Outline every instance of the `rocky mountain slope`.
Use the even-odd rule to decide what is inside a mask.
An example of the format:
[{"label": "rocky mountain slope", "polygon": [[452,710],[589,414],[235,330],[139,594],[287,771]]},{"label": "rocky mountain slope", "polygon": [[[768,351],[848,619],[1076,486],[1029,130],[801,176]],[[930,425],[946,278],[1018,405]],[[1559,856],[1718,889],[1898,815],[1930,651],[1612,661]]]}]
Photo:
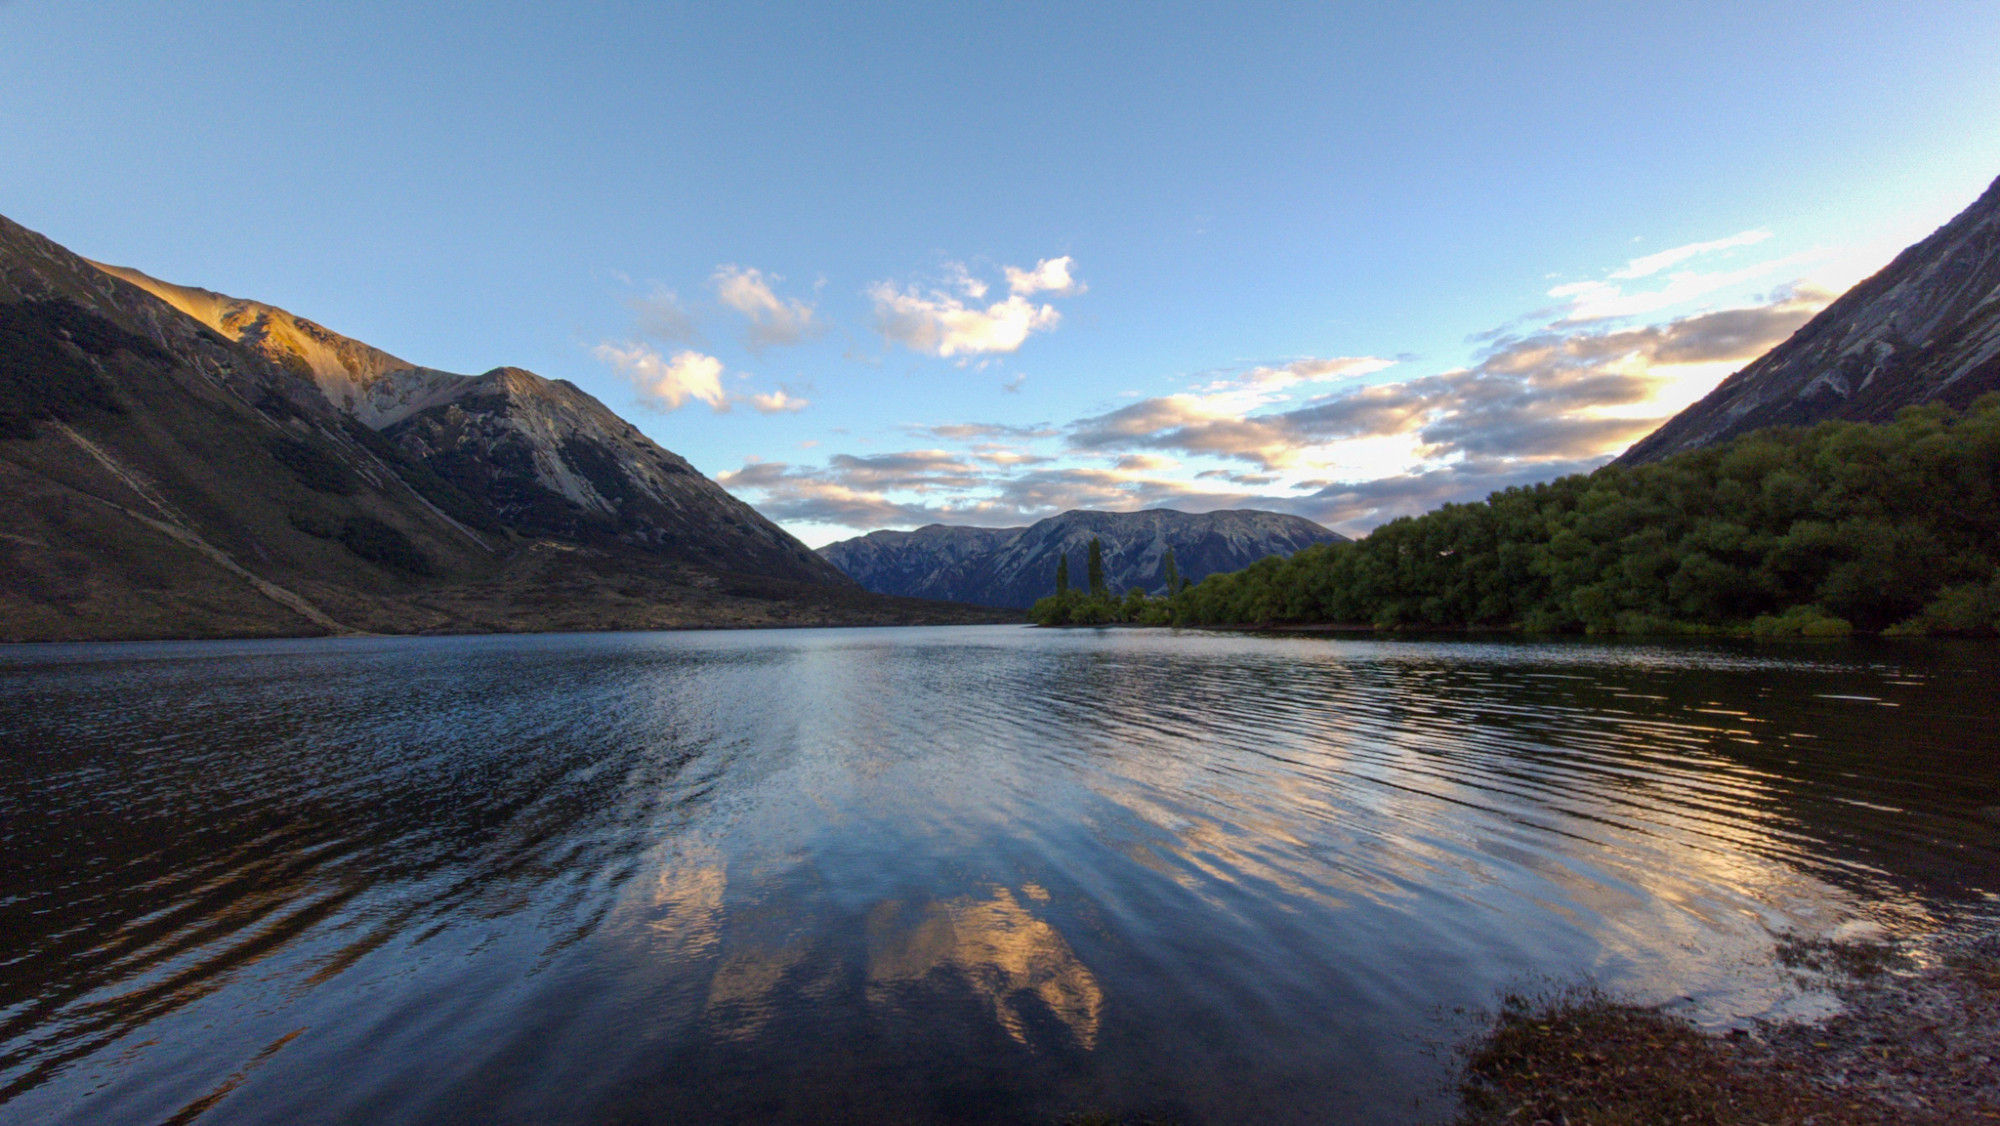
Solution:
[{"label": "rocky mountain slope", "polygon": [[1975,202],[1935,233],[1904,251],[1890,265],[1844,294],[1784,342],[1720,384],[1714,391],[1629,449],[1618,461],[1631,464],[1658,460],[1677,452],[1713,444],[1744,432],[1771,425],[1808,425],[1827,418],[1882,422],[1906,405],[1937,401],[1960,407],[1987,391],[2000,390],[2000,179]]},{"label": "rocky mountain slope", "polygon": [[506,367],[473,378],[422,368],[269,306],[160,282],[134,271],[98,266],[3,218],[0,222],[0,640],[39,640],[962,620],[963,610],[871,596],[787,534],[572,385]]},{"label": "rocky mountain slope", "polygon": [[1053,591],[1057,559],[1067,553],[1075,586],[1084,584],[1088,543],[1094,537],[1101,539],[1108,587],[1119,594],[1133,586],[1163,591],[1163,556],[1172,548],[1180,574],[1195,582],[1212,573],[1237,570],[1269,555],[1288,555],[1314,543],[1345,542],[1345,538],[1301,517],[1247,509],[1193,514],[1159,509],[1128,513],[1071,511],[1024,528],[979,528],[932,525],[909,532],[880,531],[821,547],[818,552],[871,591],[1021,609]]},{"label": "rocky mountain slope", "polygon": [[819,548],[819,554],[870,591],[966,602],[978,602],[977,591],[967,583],[979,564],[1027,528],[1023,527],[989,528],[932,524],[913,531],[877,531]]}]

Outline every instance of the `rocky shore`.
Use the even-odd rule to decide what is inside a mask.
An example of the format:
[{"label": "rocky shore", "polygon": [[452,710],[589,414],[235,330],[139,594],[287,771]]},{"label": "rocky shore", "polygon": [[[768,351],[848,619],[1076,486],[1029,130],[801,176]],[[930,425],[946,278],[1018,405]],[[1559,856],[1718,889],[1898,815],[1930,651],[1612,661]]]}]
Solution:
[{"label": "rocky shore", "polygon": [[1937,1126],[2000,1121],[2000,932],[1936,940],[1919,946],[1789,939],[1779,943],[1778,959],[1808,984],[1829,990],[1841,1005],[1829,1018],[1805,1022],[1758,1022],[1720,1035],[1657,1008],[1631,1004],[1585,988],[1537,998],[1509,997],[1489,1032],[1465,1049],[1460,1126],[1633,1126],[1689,1122],[1703,1126]]}]

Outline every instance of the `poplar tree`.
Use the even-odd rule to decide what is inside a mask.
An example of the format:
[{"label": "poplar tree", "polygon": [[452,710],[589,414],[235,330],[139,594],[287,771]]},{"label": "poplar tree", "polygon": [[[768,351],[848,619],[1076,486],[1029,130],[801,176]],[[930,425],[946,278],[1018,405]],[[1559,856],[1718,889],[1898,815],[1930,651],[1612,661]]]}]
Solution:
[{"label": "poplar tree", "polygon": [[1094,597],[1105,597],[1107,593],[1102,556],[1102,547],[1100,539],[1094,536],[1088,545],[1087,576],[1090,595]]},{"label": "poplar tree", "polygon": [[1162,562],[1166,595],[1171,596],[1179,592],[1180,586],[1180,578],[1175,557],[1173,550],[1169,547],[1165,551]]},{"label": "poplar tree", "polygon": [[1069,566],[1066,552],[1059,557],[1055,573],[1055,589],[1058,596],[1065,595],[1069,589]]}]

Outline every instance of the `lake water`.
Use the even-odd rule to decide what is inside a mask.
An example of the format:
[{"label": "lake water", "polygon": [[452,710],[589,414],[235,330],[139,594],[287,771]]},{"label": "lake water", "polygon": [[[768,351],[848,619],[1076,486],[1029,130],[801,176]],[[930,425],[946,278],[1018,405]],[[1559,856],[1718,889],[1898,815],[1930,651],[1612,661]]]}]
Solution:
[{"label": "lake water", "polygon": [[1158,1116],[1186,1123],[1425,1122],[1451,1113],[1449,1045],[1502,990],[1583,976],[1719,1023],[1811,1004],[1770,961],[1774,934],[1867,924],[1911,934],[1994,909],[2000,856],[2000,651],[1973,645],[1673,645],[1379,640],[967,627],[0,648],[0,1122],[277,1123],[1053,1122],[1082,1113]]}]

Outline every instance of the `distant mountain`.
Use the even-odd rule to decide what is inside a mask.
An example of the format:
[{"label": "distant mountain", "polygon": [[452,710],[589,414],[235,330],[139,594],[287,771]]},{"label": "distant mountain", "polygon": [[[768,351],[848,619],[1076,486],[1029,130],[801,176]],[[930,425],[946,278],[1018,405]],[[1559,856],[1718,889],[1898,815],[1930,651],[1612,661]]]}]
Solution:
[{"label": "distant mountain", "polygon": [[981,593],[968,583],[985,559],[1025,531],[1026,527],[988,528],[934,524],[911,531],[879,531],[821,547],[818,553],[869,591],[917,597],[979,603]]},{"label": "distant mountain", "polygon": [[1776,425],[1809,425],[1826,418],[1883,422],[1904,406],[1935,401],[1961,407],[1987,391],[2000,390],[2000,179],[1975,202],[1935,233],[1904,251],[1886,268],[1848,291],[1781,344],[1723,382],[1715,390],[1626,451],[1618,460],[1625,465],[1656,461],[1680,451],[1712,445],[1749,430]]},{"label": "distant mountain", "polygon": [[1101,539],[1108,587],[1118,594],[1134,586],[1163,591],[1162,558],[1172,548],[1180,574],[1195,582],[1212,573],[1238,570],[1270,555],[1288,555],[1315,543],[1346,542],[1346,538],[1302,517],[1254,510],[1235,510],[1193,514],[1159,509],[1128,513],[1073,510],[1024,528],[983,528],[930,525],[910,532],[880,531],[821,547],[819,553],[871,591],[1021,609],[1053,591],[1057,559],[1068,554],[1073,584],[1083,587],[1088,544],[1093,537]]},{"label": "distant mountain", "polygon": [[470,377],[419,367],[272,306],[162,282],[130,269],[97,265],[0,218],[0,640],[83,639],[384,632],[645,628],[709,625],[963,620],[961,609],[872,597],[805,546],[574,386],[509,367]]}]

